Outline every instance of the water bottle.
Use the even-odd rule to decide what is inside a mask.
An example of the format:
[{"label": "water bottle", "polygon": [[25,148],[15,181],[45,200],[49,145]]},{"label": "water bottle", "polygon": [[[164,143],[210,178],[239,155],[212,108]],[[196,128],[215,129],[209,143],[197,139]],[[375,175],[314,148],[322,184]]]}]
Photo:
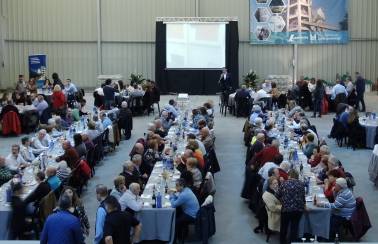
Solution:
[{"label": "water bottle", "polygon": [[162,196],[160,192],[161,191],[159,191],[156,197],[156,208],[162,208]]},{"label": "water bottle", "polygon": [[155,208],[156,206],[156,193],[155,195],[156,188],[154,184],[153,188],[152,199],[153,203],[152,207]]}]

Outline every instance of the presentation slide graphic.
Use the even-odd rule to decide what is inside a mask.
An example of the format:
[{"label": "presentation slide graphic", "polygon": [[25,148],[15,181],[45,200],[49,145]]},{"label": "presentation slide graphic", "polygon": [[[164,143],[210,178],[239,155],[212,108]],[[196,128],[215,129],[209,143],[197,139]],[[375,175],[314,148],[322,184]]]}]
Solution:
[{"label": "presentation slide graphic", "polygon": [[226,23],[166,23],[166,56],[167,68],[174,69],[219,69],[225,66],[225,48],[226,44],[225,35]]},{"label": "presentation slide graphic", "polygon": [[250,44],[344,44],[349,41],[348,28],[348,0],[250,0]]}]

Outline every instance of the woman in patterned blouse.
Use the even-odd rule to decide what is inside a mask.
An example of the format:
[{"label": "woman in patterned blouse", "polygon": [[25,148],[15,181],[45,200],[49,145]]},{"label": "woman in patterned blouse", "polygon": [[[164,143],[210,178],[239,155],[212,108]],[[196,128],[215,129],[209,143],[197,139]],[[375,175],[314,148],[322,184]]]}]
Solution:
[{"label": "woman in patterned blouse", "polygon": [[83,205],[74,188],[67,186],[63,190],[62,194],[66,194],[67,195],[71,198],[72,202],[72,206],[69,210],[73,215],[79,218],[83,232],[87,237],[89,234],[90,224]]}]

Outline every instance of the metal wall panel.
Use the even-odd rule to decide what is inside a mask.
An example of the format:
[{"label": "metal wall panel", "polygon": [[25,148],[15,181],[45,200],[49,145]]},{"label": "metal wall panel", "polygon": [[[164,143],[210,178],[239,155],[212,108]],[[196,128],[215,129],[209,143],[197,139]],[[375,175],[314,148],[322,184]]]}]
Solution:
[{"label": "metal wall panel", "polygon": [[251,45],[248,43],[240,43],[239,48],[239,66],[240,80],[242,80],[242,76],[244,75],[252,69],[257,73],[260,78],[263,78],[270,74],[283,75],[288,75],[292,76],[292,69],[290,65],[293,56],[292,51],[292,47],[288,46],[271,46]]},{"label": "metal wall panel", "polygon": [[102,39],[106,41],[119,41],[148,42],[155,41],[155,23],[156,17],[175,16],[185,17],[183,16],[191,17],[195,15],[195,0],[103,0],[101,5],[102,9]]},{"label": "metal wall panel", "polygon": [[20,42],[7,42],[6,45],[7,52],[6,56],[7,63],[5,68],[9,71],[5,86],[8,87],[14,87],[18,74],[27,74],[28,70],[28,55],[33,54],[42,53],[47,55],[48,71],[48,75],[51,77],[52,72],[57,72],[63,78],[71,78],[76,83],[83,87],[92,87],[96,86],[96,60],[97,56],[96,51],[96,44],[92,43],[92,44],[56,42],[52,43],[34,42],[30,43]]},{"label": "metal wall panel", "polygon": [[69,41],[85,41],[89,40],[94,41],[96,38],[96,1],[92,0],[6,0],[2,0],[3,13],[7,23],[8,33],[7,40],[18,40]]},{"label": "metal wall panel", "polygon": [[[6,37],[4,52],[5,68],[0,74],[2,80],[14,80],[18,73],[27,73],[26,59],[29,53],[48,53],[48,72],[57,71],[78,81],[78,85],[91,86],[95,80],[97,59],[95,42],[97,33],[96,26],[96,0],[0,0],[0,12],[5,16]],[[160,16],[195,16],[196,8],[196,0],[102,0],[102,37],[103,73],[120,73],[127,78],[131,72],[137,72],[154,79],[155,17]],[[369,79],[376,79],[378,75],[378,18],[376,12],[378,8],[378,0],[350,0],[350,32],[352,40],[348,45],[298,46],[298,75],[302,74],[331,80],[338,73],[360,71]],[[251,69],[255,70],[261,78],[269,74],[283,74],[292,75],[291,63],[293,46],[258,46],[249,44],[249,0],[198,0],[198,17],[215,16],[237,16],[239,20],[239,29],[240,45],[239,50],[240,78]],[[7,86],[3,81],[0,87]]]},{"label": "metal wall panel", "polygon": [[103,74],[122,74],[125,81],[126,81],[131,73],[135,73],[142,74],[146,78],[150,78],[154,77],[155,71],[155,43],[105,43],[102,48],[103,62]]},{"label": "metal wall panel", "polygon": [[341,74],[345,74],[345,72],[349,72],[354,75],[355,70],[361,72],[367,79],[374,80],[378,77],[378,59],[377,55],[378,51],[378,41],[353,41],[346,45],[326,45],[318,46],[314,45],[310,46],[299,46],[298,51],[299,68],[298,75],[303,75],[307,76],[334,80],[337,73]]},{"label": "metal wall panel", "polygon": [[249,41],[249,0],[199,0],[199,15],[202,17],[215,17],[234,16],[238,17],[239,21],[238,25],[239,29],[239,37],[240,41]]}]

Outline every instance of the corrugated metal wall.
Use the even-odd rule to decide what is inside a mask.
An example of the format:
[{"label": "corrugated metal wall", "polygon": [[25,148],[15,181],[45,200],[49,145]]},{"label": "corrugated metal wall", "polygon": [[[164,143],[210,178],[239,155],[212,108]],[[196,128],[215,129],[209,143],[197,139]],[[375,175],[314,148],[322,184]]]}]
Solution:
[{"label": "corrugated metal wall", "polygon": [[[197,7],[199,16],[235,16],[239,17],[240,55],[240,77],[252,68],[262,77],[271,74],[293,74],[290,64],[293,54],[293,46],[258,46],[249,44],[249,0],[101,0],[102,18],[102,55],[103,73],[110,74],[120,73],[126,77],[132,72],[141,73],[145,76],[154,78],[155,32],[155,17],[160,16],[195,16]],[[48,55],[48,73],[57,72],[76,81],[83,87],[92,87],[96,85],[97,65],[96,30],[96,0],[0,0],[0,15],[4,16],[6,41],[3,49],[0,53],[4,53],[4,69],[0,69],[0,87],[13,86],[18,73],[27,73],[27,58],[28,54],[44,53]],[[376,79],[378,75],[378,18],[376,12],[378,8],[378,0],[350,0],[350,26],[351,42],[346,45],[298,46],[298,75],[305,75],[328,79],[334,78],[336,73],[360,71],[369,79]]]}]

